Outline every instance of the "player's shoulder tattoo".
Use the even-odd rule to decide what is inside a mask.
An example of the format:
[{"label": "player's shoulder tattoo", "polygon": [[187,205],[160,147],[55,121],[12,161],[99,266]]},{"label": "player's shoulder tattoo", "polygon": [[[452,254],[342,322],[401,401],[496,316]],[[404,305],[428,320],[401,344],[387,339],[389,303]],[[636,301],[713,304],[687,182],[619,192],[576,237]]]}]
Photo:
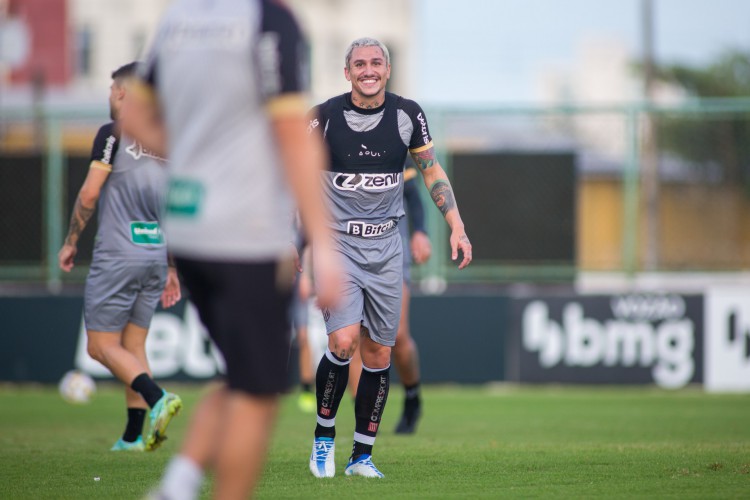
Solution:
[{"label": "player's shoulder tattoo", "polygon": [[437,163],[437,161],[434,148],[431,142],[425,146],[412,150],[411,151],[411,155],[420,171],[424,171],[433,166]]}]

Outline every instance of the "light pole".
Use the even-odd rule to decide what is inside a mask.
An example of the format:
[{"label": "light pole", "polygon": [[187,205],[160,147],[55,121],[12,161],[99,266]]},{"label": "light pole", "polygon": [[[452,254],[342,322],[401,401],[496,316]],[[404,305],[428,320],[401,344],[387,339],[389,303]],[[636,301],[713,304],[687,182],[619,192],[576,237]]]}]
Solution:
[{"label": "light pole", "polygon": [[[644,216],[645,230],[644,267],[646,271],[655,271],[659,268],[660,246],[660,202],[659,154],[658,145],[657,122],[655,114],[647,108],[643,116],[643,135],[641,160],[642,174],[643,200],[645,204],[645,211]],[[653,0],[641,0],[642,63],[643,67],[643,100],[648,105],[653,104],[656,79],[654,51],[654,27]]]}]

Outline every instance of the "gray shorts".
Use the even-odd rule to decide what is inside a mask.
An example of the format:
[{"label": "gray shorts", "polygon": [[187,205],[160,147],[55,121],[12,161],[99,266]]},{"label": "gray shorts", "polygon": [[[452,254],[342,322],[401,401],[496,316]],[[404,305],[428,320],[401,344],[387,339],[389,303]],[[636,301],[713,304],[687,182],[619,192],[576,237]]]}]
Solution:
[{"label": "gray shorts", "polygon": [[121,332],[128,322],[143,328],[148,328],[166,283],[167,267],[166,261],[144,261],[96,260],[92,262],[86,282],[84,301],[84,320],[88,330],[108,332]]},{"label": "gray shorts", "polygon": [[342,299],[335,309],[324,310],[327,334],[349,325],[362,323],[369,330],[371,339],[381,345],[394,346],[400,318],[403,274],[403,245],[401,236],[398,230],[391,230],[385,236],[374,238],[365,238],[344,234],[337,235],[337,250],[343,255],[344,281]]}]

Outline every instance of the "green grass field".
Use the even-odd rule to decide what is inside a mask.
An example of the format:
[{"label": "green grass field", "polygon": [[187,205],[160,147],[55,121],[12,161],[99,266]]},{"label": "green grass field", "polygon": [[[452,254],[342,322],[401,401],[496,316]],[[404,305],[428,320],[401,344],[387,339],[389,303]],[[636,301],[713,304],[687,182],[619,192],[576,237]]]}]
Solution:
[{"label": "green grass field", "polygon": [[[750,498],[750,395],[707,395],[697,388],[671,392],[648,388],[496,387],[453,387],[425,387],[425,416],[416,436],[397,436],[392,431],[400,410],[402,392],[394,387],[375,448],[374,461],[387,477],[383,480],[344,477],[343,470],[351,444],[353,428],[352,403],[347,395],[338,417],[337,477],[323,480],[312,477],[307,466],[315,417],[299,413],[294,395],[286,398],[263,479],[256,493],[258,498],[518,498],[541,497],[570,498]],[[155,453],[125,454],[107,451],[121,431],[125,415],[119,390],[103,384],[91,405],[76,406],[65,403],[53,388],[0,387],[0,499],[140,499],[158,480],[169,457],[176,451],[192,408],[202,389],[197,386],[177,387],[186,404],[186,411],[172,424],[169,441]],[[208,484],[203,496],[209,498]]]}]

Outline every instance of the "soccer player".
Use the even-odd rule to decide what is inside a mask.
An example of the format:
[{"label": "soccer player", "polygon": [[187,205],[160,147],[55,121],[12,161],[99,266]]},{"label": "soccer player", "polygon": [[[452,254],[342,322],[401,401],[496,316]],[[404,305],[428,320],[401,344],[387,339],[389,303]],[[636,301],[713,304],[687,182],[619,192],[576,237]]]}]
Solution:
[{"label": "soccer player", "polygon": [[[58,256],[60,268],[68,273],[73,267],[79,238],[98,206],[98,229],[91,266],[86,282],[84,304],[84,317],[87,333],[89,354],[104,365],[120,380],[126,384],[127,424],[123,435],[111,450],[149,451],[158,447],[165,438],[166,427],[182,405],[180,398],[161,389],[151,376],[145,349],[145,344],[149,326],[159,299],[164,307],[170,307],[180,300],[180,286],[175,268],[168,265],[166,246],[160,225],[166,176],[163,160],[120,131],[119,113],[137,67],[136,63],[130,63],[113,72],[109,99],[112,122],[101,127],[94,141],[89,171],[76,199],[67,236]],[[149,426],[144,443],[141,435],[146,413],[150,407]]]},{"label": "soccer player", "polygon": [[[416,426],[421,414],[420,378],[418,348],[410,332],[409,321],[411,275],[410,270],[411,263],[422,264],[428,260],[431,254],[431,244],[426,232],[424,221],[424,210],[419,195],[416,178],[418,174],[413,165],[404,169],[404,200],[406,204],[406,215],[410,223],[399,223],[398,227],[401,235],[403,248],[403,285],[400,320],[395,343],[392,352],[392,358],[404,388],[405,397],[403,412],[394,432],[401,434],[411,434],[416,432]],[[356,388],[362,368],[361,360],[356,352],[350,363],[349,376],[350,390],[356,399]],[[411,228],[411,237],[408,235]]]},{"label": "soccer player", "polygon": [[165,224],[180,273],[204,325],[226,361],[226,382],[203,398],[194,413],[182,448],[169,464],[155,495],[162,499],[192,499],[197,496],[206,468],[213,468],[215,499],[246,499],[259,478],[277,414],[279,395],[288,389],[289,311],[295,270],[292,222],[295,204],[290,193],[291,189],[313,249],[318,301],[327,308],[337,302],[340,279],[320,183],[325,154],[322,143],[306,132],[305,46],[297,22],[281,2],[270,0],[243,1],[231,0],[175,0],[162,18],[150,54],[139,99],[127,103],[126,126],[155,149],[168,152],[170,180]]},{"label": "soccer player", "polygon": [[411,434],[415,432],[418,420],[421,415],[420,378],[418,348],[411,334],[409,324],[411,274],[410,267],[412,260],[419,265],[425,263],[431,256],[431,244],[424,223],[424,210],[419,196],[416,178],[418,174],[414,168],[407,168],[404,172],[404,199],[407,205],[407,212],[411,225],[411,237],[409,237],[409,224],[399,224],[403,247],[403,286],[401,306],[401,314],[395,344],[393,350],[393,359],[404,389],[405,396],[402,416],[394,432],[400,434]]},{"label": "soccer player", "polygon": [[335,417],[348,382],[348,365],[358,346],[363,366],[355,399],[355,427],[353,448],[344,474],[378,478],[383,477],[370,458],[388,395],[391,349],[395,342],[400,317],[403,280],[403,262],[401,237],[396,227],[403,214],[403,169],[407,151],[411,153],[433,200],[441,211],[451,229],[450,241],[453,261],[463,252],[458,269],[464,269],[471,261],[471,245],[465,231],[448,178],[436,159],[432,141],[424,113],[417,103],[385,91],[391,69],[388,49],[380,42],[370,38],[354,40],[346,52],[344,74],[352,90],[313,108],[310,124],[311,132],[324,138],[329,150],[330,161],[324,184],[332,213],[337,247],[344,263],[345,285],[340,305],[324,309],[329,348],[319,363],[316,376],[317,422],[309,467],[315,477],[332,477],[335,473]]}]

